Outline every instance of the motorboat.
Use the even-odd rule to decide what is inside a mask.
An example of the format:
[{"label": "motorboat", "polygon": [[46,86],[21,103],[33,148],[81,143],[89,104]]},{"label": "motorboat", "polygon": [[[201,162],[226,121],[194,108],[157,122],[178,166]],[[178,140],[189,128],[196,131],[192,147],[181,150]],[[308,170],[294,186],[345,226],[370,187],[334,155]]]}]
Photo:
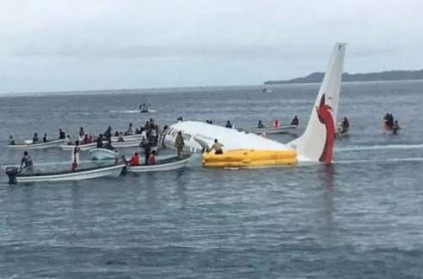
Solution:
[{"label": "motorboat", "polygon": [[344,128],[342,124],[342,122],[338,123],[338,124],[336,128],[335,134],[336,138],[340,138],[345,137],[349,135],[349,128],[345,129]]},{"label": "motorboat", "polygon": [[260,135],[270,135],[285,134],[296,135],[298,126],[296,125],[288,125],[290,126],[272,127],[255,128],[250,131],[252,133],[254,133]]},{"label": "motorboat", "polygon": [[[113,141],[112,146],[115,148],[130,148],[139,146],[140,140],[130,140],[132,141],[114,142]],[[95,143],[81,144],[79,145],[80,151],[88,151],[93,149],[96,148],[97,144],[97,143],[93,142]],[[74,145],[62,145],[61,148],[65,151],[72,151],[74,147]],[[103,140],[103,144],[107,144],[107,142]]]},{"label": "motorboat", "polygon": [[[141,134],[136,134],[132,135],[128,135],[122,136],[123,141],[130,141],[137,140],[141,140]],[[111,137],[112,142],[118,142],[119,140],[119,136],[115,136]]]},{"label": "motorboat", "polygon": [[14,167],[6,167],[6,173],[9,177],[9,184],[25,183],[46,182],[71,181],[76,181],[96,178],[105,177],[117,177],[121,174],[122,170],[125,166],[125,164],[120,164],[118,165],[98,166],[91,168],[83,169],[79,169],[75,171],[68,170],[64,171],[56,171],[40,173],[27,174],[19,173],[18,168]]},{"label": "motorboat", "polygon": [[58,140],[53,140],[45,142],[34,143],[27,141],[25,143],[21,144],[8,145],[8,148],[11,149],[23,149],[27,150],[40,149],[59,148],[63,144],[65,140],[63,139],[56,139]]},{"label": "motorboat", "polygon": [[116,151],[103,148],[96,148],[89,150],[90,155],[93,160],[114,160],[116,159],[121,155]]},{"label": "motorboat", "polygon": [[156,164],[152,165],[127,166],[127,172],[139,173],[146,172],[154,172],[165,171],[176,170],[184,168],[187,166],[191,157],[190,155],[187,155],[181,158],[174,156],[156,160]]}]

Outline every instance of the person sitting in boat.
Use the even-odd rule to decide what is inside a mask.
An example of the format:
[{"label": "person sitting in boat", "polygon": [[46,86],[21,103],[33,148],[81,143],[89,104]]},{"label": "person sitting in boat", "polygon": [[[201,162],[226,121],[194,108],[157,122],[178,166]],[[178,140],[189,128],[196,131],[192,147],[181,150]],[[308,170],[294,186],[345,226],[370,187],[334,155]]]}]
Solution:
[{"label": "person sitting in boat", "polygon": [[21,160],[20,168],[19,172],[27,173],[29,174],[33,174],[33,164],[32,159],[26,150],[25,152],[24,150],[24,154]]},{"label": "person sitting in boat", "polygon": [[347,117],[344,117],[341,126],[342,124],[342,129],[341,133],[344,134],[348,132],[350,126],[349,119],[348,121]]},{"label": "person sitting in boat", "polygon": [[281,125],[279,120],[277,119],[275,119],[272,124],[272,127],[275,128],[280,128]]},{"label": "person sitting in boat", "polygon": [[263,125],[262,120],[259,120],[258,123],[257,127],[260,129],[261,128],[265,128],[264,123]]},{"label": "person sitting in boat", "polygon": [[103,134],[99,134],[99,135],[96,141],[97,145],[95,146],[98,148],[103,148]]},{"label": "person sitting in boat", "polygon": [[66,136],[65,132],[61,129],[59,129],[59,139],[65,139],[66,137]]},{"label": "person sitting in boat", "polygon": [[299,125],[299,120],[297,116],[298,115],[295,115],[290,124],[290,125],[297,126]]},{"label": "person sitting in boat", "polygon": [[43,140],[44,143],[48,142],[47,141],[47,135],[48,134],[44,133]]},{"label": "person sitting in boat", "polygon": [[32,140],[33,144],[39,143],[39,141],[38,134],[36,133],[34,133],[33,138]]},{"label": "person sitting in boat", "polygon": [[9,145],[15,145],[16,144],[14,139],[12,135],[10,135],[9,138]]},{"label": "person sitting in boat", "polygon": [[228,120],[225,126],[227,128],[231,128],[232,130],[233,126],[232,123]]},{"label": "person sitting in boat", "polygon": [[397,120],[395,120],[395,121],[392,128],[393,134],[397,134],[399,129],[400,129],[400,127]]},{"label": "person sitting in boat", "polygon": [[184,145],[184,141],[181,130],[180,132],[179,130],[175,139],[175,147],[177,150],[177,154],[178,158],[180,158],[182,157],[182,153]]},{"label": "person sitting in boat", "polygon": [[118,140],[116,141],[120,142],[124,142],[124,138],[122,132],[120,132],[118,136]]},{"label": "person sitting in boat", "polygon": [[112,135],[112,129],[110,125],[105,132],[104,135],[104,136],[108,141],[109,137],[110,139]]},{"label": "person sitting in boat", "polygon": [[209,151],[210,153],[213,150],[215,150],[215,154],[223,154],[223,150],[222,149],[223,145],[219,143],[217,139],[215,139],[213,144]]},{"label": "person sitting in boat", "polygon": [[132,156],[129,162],[128,162],[130,166],[139,166],[140,162],[139,154],[136,151]]},{"label": "person sitting in boat", "polygon": [[70,136],[69,133],[66,137],[65,142],[66,145],[72,145],[71,138],[70,140]]},{"label": "person sitting in boat", "polygon": [[80,141],[76,140],[72,151],[71,162],[71,169],[72,171],[76,171],[77,167],[78,167],[80,162],[79,159],[79,153],[80,151],[79,142]]},{"label": "person sitting in boat", "polygon": [[150,152],[148,159],[148,165],[155,165],[155,157],[156,151],[152,150],[154,151]]}]

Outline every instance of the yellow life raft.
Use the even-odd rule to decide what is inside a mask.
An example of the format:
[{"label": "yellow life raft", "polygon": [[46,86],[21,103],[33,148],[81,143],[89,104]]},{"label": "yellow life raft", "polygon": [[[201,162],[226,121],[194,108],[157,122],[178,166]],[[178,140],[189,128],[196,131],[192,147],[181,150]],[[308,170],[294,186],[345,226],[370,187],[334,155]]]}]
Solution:
[{"label": "yellow life raft", "polygon": [[238,168],[259,167],[282,165],[292,165],[297,163],[297,152],[294,150],[258,150],[241,149],[237,150],[232,150],[225,152],[222,154],[207,153],[203,154],[202,158],[202,162],[204,167],[234,167]]}]

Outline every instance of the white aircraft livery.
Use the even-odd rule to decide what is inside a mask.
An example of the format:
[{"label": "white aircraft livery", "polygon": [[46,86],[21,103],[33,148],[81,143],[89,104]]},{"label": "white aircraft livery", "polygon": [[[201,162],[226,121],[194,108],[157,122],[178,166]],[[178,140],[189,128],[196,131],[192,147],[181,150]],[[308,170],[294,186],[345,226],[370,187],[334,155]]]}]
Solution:
[{"label": "white aircraft livery", "polygon": [[[343,64],[346,46],[344,43],[336,43],[323,80],[311,113],[308,124],[303,134],[298,138],[286,144],[281,143],[255,134],[197,121],[182,121],[171,125],[165,134],[163,140],[165,146],[173,147],[177,133],[181,132],[184,139],[185,148],[192,152],[201,152],[206,147],[211,147],[216,139],[223,145],[223,154],[203,154],[203,165],[218,167],[248,167],[284,164],[294,164],[298,162],[320,162],[328,164],[332,162],[335,131],[341,84]],[[290,159],[294,155],[293,160],[280,160],[281,154],[289,154]],[[261,160],[259,164],[256,160]]]}]

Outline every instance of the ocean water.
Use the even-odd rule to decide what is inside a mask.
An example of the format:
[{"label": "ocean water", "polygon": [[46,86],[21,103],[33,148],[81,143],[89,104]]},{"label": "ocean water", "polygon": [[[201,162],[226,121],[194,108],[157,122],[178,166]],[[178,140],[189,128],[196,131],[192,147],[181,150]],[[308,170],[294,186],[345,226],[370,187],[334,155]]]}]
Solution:
[{"label": "ocean water", "polygon": [[[336,141],[335,162],[329,166],[318,165],[251,170],[222,170],[202,169],[199,158],[195,158],[187,170],[76,182],[9,186],[3,171],[0,177],[0,278],[423,278],[423,113],[423,82],[348,83],[343,85],[339,117],[348,116],[351,123],[351,135]],[[146,90],[89,93],[8,97],[0,97],[0,166],[19,163],[21,152],[6,149],[8,136],[12,134],[18,139],[31,138],[33,132],[47,133],[50,138],[56,137],[59,127],[76,134],[80,126],[93,133],[100,133],[109,125],[116,129],[125,129],[130,121],[139,126],[151,117],[161,124],[172,124],[179,116],[193,120],[210,120],[221,125],[230,119],[238,128],[254,127],[259,119],[268,124],[276,118],[287,124],[295,113],[300,117],[300,127],[304,129],[318,90],[318,84],[272,86],[272,92],[263,94],[260,87],[192,88],[188,89]],[[61,164],[67,168],[71,155],[58,150],[30,151],[36,165]],[[392,112],[404,129],[396,136],[383,134],[381,129],[382,117],[388,112]],[[147,115],[137,113],[139,103],[148,103],[157,112]],[[293,138],[284,135],[275,139],[286,142]]]}]

